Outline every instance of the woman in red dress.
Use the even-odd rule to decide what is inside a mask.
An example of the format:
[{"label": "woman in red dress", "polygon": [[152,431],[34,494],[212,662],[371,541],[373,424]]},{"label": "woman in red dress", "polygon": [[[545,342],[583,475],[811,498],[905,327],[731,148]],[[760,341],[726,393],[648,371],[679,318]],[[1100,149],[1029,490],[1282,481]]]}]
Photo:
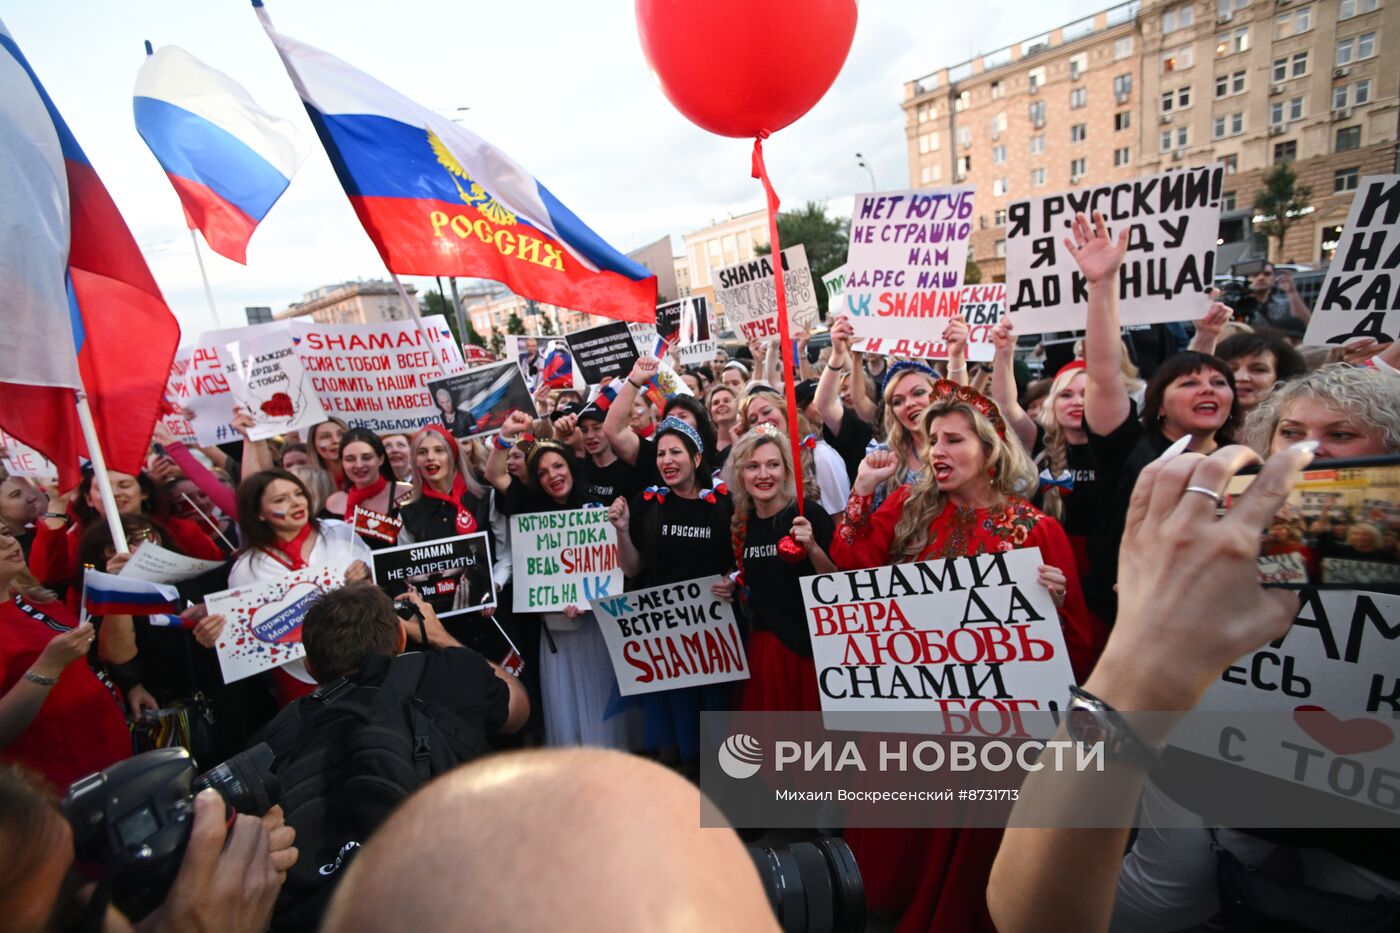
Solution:
[{"label": "woman in red dress", "polygon": [[49,592],[40,588],[28,571],[19,542],[8,534],[0,534],[0,679],[0,760],[18,763],[44,776],[53,789],[61,793],[74,781],[131,755],[131,741],[118,694],[94,673],[85,660],[94,638],[92,624],[78,625],[71,612]]},{"label": "woman in red dress", "polygon": [[[1039,547],[1045,561],[1038,576],[1058,607],[1072,664],[1078,672],[1085,659],[1087,612],[1081,595],[1073,552],[1062,527],[1017,494],[1035,489],[1036,471],[1022,445],[1006,436],[1006,426],[995,404],[969,388],[942,379],[934,384],[931,403],[922,415],[924,471],[915,483],[897,488],[878,509],[871,509],[876,488],[906,466],[893,451],[873,451],[861,464],[849,504],[832,541],[831,557],[841,569],[857,569],[901,562],[936,560]],[[903,913],[899,930],[993,930],[983,895],[1001,835],[1001,830],[952,828],[852,830],[846,836],[860,866],[870,907],[881,914]]]}]

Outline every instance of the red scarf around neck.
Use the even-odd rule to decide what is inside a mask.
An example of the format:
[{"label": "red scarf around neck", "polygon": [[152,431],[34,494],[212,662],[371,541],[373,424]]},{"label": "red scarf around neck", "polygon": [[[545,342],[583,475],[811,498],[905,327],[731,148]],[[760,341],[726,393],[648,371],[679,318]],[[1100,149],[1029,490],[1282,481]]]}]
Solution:
[{"label": "red scarf around neck", "polygon": [[[369,486],[362,488],[352,486],[348,491],[345,509],[345,514],[347,521],[351,519],[356,508],[360,503],[373,498],[383,491],[388,484],[388,480],[381,474]],[[390,508],[386,508],[386,514]]]},{"label": "red scarf around neck", "polygon": [[310,521],[289,541],[274,539],[271,547],[264,548],[265,552],[271,557],[293,571],[305,568],[309,565],[303,557],[302,550],[313,529]]},{"label": "red scarf around neck", "polygon": [[450,494],[439,492],[426,481],[422,484],[422,494],[426,497],[448,502],[456,509],[455,524],[457,534],[469,534],[478,530],[476,519],[463,503],[468,488],[461,473],[455,473]]}]

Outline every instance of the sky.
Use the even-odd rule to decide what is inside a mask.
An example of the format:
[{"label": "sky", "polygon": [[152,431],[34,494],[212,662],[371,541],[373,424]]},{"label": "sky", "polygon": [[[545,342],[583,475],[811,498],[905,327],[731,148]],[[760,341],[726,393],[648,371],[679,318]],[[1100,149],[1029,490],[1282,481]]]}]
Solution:
[{"label": "sky", "polygon": [[[626,252],[669,234],[679,254],[682,234],[763,206],[759,183],[749,177],[751,141],[712,136],[690,123],[669,104],[641,54],[632,2],[625,0],[534,0],[527,2],[308,0],[265,0],[278,31],[336,55],[422,104],[447,114],[513,157],[616,248]],[[388,278],[382,262],[349,205],[279,59],[247,0],[63,0],[0,0],[0,15],[120,207],[189,343],[214,324],[176,194],[133,126],[131,94],[146,38],[156,46],[176,45],[240,82],[266,110],[295,121],[313,143],[313,153],[251,239],[246,267],[202,249],[222,326],[244,324],[244,306],[268,305],[278,312],[316,287],[348,280]],[[851,51],[834,85],[811,112],[764,143],[768,170],[785,207],[826,201],[833,213],[849,213],[852,193],[871,189],[871,178],[854,157],[863,152],[882,191],[909,187],[902,98],[905,81],[1051,29],[1110,5],[1106,0],[979,0],[975,16],[947,0],[865,0]],[[435,287],[432,279],[408,279],[422,290]]]}]

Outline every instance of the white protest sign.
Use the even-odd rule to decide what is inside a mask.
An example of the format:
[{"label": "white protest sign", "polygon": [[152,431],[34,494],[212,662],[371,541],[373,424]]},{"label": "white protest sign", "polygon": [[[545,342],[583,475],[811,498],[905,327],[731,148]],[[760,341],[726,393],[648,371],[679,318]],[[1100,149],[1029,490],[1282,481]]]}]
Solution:
[{"label": "white protest sign", "polygon": [[[236,402],[231,392],[225,371],[226,360],[221,356],[221,349],[231,342],[256,338],[264,334],[282,332],[288,327],[284,320],[269,323],[202,332],[191,347],[179,350],[171,371],[184,366],[183,380],[175,389],[174,404],[191,411],[191,423],[199,446],[210,446],[241,440],[242,436],[230,423]],[[178,439],[184,431],[171,427]]]},{"label": "white protest sign", "polygon": [[591,600],[591,604],[611,656],[621,695],[625,696],[748,679],[750,673],[732,603],[713,595],[712,588],[721,578],[712,576]]},{"label": "white protest sign", "polygon": [[[993,359],[995,349],[990,334],[1005,310],[1006,291],[1003,283],[963,286],[959,291],[955,313],[962,316],[969,323],[969,340],[967,348],[967,359],[975,362],[987,362]],[[948,322],[938,322],[939,333],[926,339],[912,338],[858,338],[852,342],[852,348],[861,352],[916,359],[949,359],[949,347],[942,337],[942,329]]]},{"label": "white protest sign", "polygon": [[[174,356],[166,384],[165,399],[171,407],[184,407],[185,389],[185,382],[193,351],[192,348],[180,348]],[[201,446],[193,424],[181,413],[161,414],[161,421],[177,440],[189,446]],[[226,430],[233,430],[231,425],[225,425]]]},{"label": "white protest sign", "polygon": [[[1232,734],[1206,735],[1199,728],[1172,734],[1172,744],[1211,757],[1223,757],[1240,766],[1317,790],[1395,809],[1396,797],[1392,787],[1386,804],[1369,798],[1375,783],[1369,776],[1382,760],[1393,761],[1400,730],[1393,718],[1400,694],[1400,596],[1356,591],[1306,589],[1292,627],[1280,638],[1229,666],[1196,707],[1204,711],[1274,711],[1290,715],[1273,718],[1251,717],[1228,729]],[[1339,772],[1345,772],[1346,781],[1337,780]]]},{"label": "white protest sign", "polygon": [[[778,337],[776,293],[771,255],[717,269],[714,273],[715,300],[721,306],[730,325],[746,341]],[[781,250],[790,329],[793,333],[810,328],[817,322],[819,313],[815,289],[804,246],[797,244]]]},{"label": "white protest sign", "polygon": [[845,282],[848,272],[847,264],[843,264],[820,278],[826,291],[828,302],[826,319],[830,320],[841,313],[849,313],[848,302],[845,290]]},{"label": "white protest sign", "polygon": [[1019,335],[1085,329],[1088,285],[1063,240],[1073,238],[1071,227],[1077,213],[1101,212],[1114,243],[1126,224],[1128,231],[1127,253],[1117,277],[1120,321],[1125,325],[1198,319],[1207,309],[1214,275],[1224,168],[1219,163],[1015,202],[1008,207],[1006,231],[1007,309]]},{"label": "white protest sign", "polygon": [[1356,338],[1371,337],[1383,343],[1400,339],[1400,174],[1364,177],[1352,200],[1345,226],[1305,334],[1304,344],[1320,346],[1341,344]]},{"label": "white protest sign", "polygon": [[427,387],[428,382],[463,369],[461,351],[441,315],[423,317],[432,345],[426,346],[423,332],[413,320],[347,325],[325,324],[298,318],[289,324],[299,360],[326,412],[347,422],[352,427],[364,427],[378,434],[411,432],[436,420],[439,415]]},{"label": "white protest sign", "polygon": [[13,436],[0,429],[0,454],[5,470],[12,476],[29,478],[41,481],[57,480],[57,468],[43,454],[24,444]]},{"label": "white protest sign", "polygon": [[302,619],[312,603],[321,595],[343,585],[345,568],[321,566],[293,571],[276,579],[208,595],[205,603],[209,613],[225,615],[226,621],[216,646],[224,683],[230,683],[303,658],[305,653],[301,640]]},{"label": "white protest sign", "polygon": [[290,335],[284,331],[268,333],[229,343],[223,348],[221,356],[227,360],[225,372],[235,403],[249,412],[255,422],[248,432],[249,439],[255,441],[309,428],[326,420],[326,414],[296,354]]},{"label": "white protest sign", "polygon": [[117,575],[150,582],[171,584],[188,580],[221,566],[223,562],[205,560],[189,557],[169,550],[148,540],[140,545]]},{"label": "white protest sign", "polygon": [[857,195],[853,210],[845,286],[855,337],[933,341],[940,339],[948,319],[956,315],[972,224],[974,187],[962,186],[936,190],[915,190]]},{"label": "white protest sign", "polygon": [[517,612],[562,612],[567,606],[587,610],[592,599],[621,594],[624,580],[617,553],[617,534],[604,508],[585,508],[574,510],[520,514],[511,517],[511,538],[514,590],[513,609]]},{"label": "white protest sign", "polygon": [[965,731],[969,711],[982,719],[1009,722],[1026,710],[1045,710],[1062,701],[1074,679],[1053,598],[1037,579],[1043,559],[1038,547],[991,554],[814,575],[801,580],[824,719],[828,728],[909,731],[906,715],[885,726],[883,713],[926,713],[927,732],[937,734]]}]

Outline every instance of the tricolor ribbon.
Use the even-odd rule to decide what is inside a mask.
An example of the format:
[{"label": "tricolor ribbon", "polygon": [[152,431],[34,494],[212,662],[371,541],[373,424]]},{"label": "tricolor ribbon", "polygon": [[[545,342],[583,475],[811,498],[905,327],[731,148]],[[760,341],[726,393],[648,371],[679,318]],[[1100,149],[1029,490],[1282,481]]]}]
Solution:
[{"label": "tricolor ribbon", "polygon": [[1039,474],[1040,483],[1038,487],[1042,490],[1049,488],[1059,488],[1065,493],[1072,493],[1074,486],[1073,474],[1067,470],[1059,478],[1055,478],[1047,468]]},{"label": "tricolor ribbon", "polygon": [[643,492],[643,500],[648,501],[655,500],[659,502],[663,502],[670,491],[668,487],[660,486],[649,486]]}]

